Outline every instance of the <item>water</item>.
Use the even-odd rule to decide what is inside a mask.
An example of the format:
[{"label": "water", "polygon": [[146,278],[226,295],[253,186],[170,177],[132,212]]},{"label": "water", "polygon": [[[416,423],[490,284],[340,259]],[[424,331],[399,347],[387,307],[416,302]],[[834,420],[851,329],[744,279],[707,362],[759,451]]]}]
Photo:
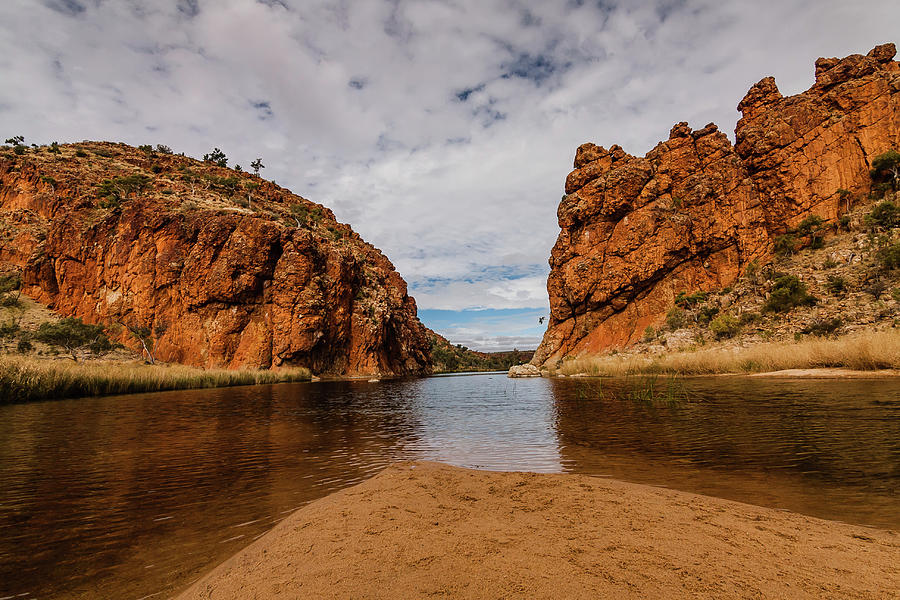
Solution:
[{"label": "water", "polygon": [[675,386],[659,379],[654,397],[641,392],[647,385],[626,381],[518,379],[493,374],[396,381],[295,384],[73,400],[0,407],[0,598],[166,598],[269,529],[291,511],[329,493],[364,480],[397,459],[430,459],[476,468],[584,473],[660,485],[860,524],[900,529],[900,380],[771,380],[751,378],[710,378],[687,380]]}]

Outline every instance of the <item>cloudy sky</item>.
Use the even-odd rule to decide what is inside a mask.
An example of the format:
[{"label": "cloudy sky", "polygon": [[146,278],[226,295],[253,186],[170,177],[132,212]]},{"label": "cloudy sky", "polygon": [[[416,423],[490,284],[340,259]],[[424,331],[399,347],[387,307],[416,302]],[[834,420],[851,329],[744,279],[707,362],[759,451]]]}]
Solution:
[{"label": "cloudy sky", "polygon": [[535,347],[543,330],[536,318],[547,313],[547,259],[558,232],[555,213],[576,146],[588,140],[607,146],[618,143],[633,154],[643,154],[667,136],[672,123],[686,119],[695,128],[712,121],[733,132],[737,104],[751,84],[771,73],[785,95],[811,86],[814,58],[865,52],[878,43],[899,41],[900,5],[896,0],[594,0],[333,0],[0,0],[0,135],[23,134],[29,142],[101,140],[162,144],[198,158],[217,145],[235,162],[246,165],[259,155],[266,165],[264,176],[328,207],[391,258],[419,303],[423,321],[456,342],[482,349]]}]

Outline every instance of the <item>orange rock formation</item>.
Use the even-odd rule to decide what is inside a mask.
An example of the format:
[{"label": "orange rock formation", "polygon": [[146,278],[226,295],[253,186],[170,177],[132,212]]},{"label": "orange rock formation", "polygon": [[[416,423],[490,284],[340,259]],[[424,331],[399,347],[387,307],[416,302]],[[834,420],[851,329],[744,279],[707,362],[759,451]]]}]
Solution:
[{"label": "orange rock formation", "polygon": [[533,364],[552,364],[564,356],[597,352],[638,341],[647,325],[659,325],[678,292],[721,289],[733,283],[751,261],[771,258],[774,238],[812,214],[832,222],[850,207],[838,190],[848,190],[854,198],[869,192],[869,161],[879,154],[900,146],[900,63],[894,61],[895,44],[884,44],[863,55],[816,60],[816,84],[797,96],[783,97],[771,76],[754,85],[737,107],[743,114],[736,127],[734,146],[712,123],[694,132],[685,122],[674,125],[669,138],[641,158],[629,155],[616,145],[608,150],[590,143],[579,146],[558,212],[561,231],[550,258],[551,271],[548,282],[552,316]]},{"label": "orange rock formation", "polygon": [[[307,366],[315,373],[349,375],[429,373],[430,369],[429,342],[405,283],[387,258],[324,208],[257,177],[171,154],[143,151],[121,144],[85,143],[60,146],[61,153],[30,149],[22,155],[0,151],[0,266],[21,268],[27,294],[63,314],[120,327],[119,340],[137,349],[141,348],[125,327],[146,327],[154,330],[157,359],[207,367]],[[134,175],[150,178],[145,190],[124,190],[119,206],[101,207],[98,191],[103,180]]]}]

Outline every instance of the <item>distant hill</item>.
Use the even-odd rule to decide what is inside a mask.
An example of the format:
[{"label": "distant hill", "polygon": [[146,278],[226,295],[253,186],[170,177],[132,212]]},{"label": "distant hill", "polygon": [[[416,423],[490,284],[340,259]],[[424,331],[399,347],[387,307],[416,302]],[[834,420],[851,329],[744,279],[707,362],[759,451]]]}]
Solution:
[{"label": "distant hill", "polygon": [[523,351],[515,350],[511,351],[486,353],[471,350],[461,345],[454,345],[438,334],[429,329],[428,334],[431,345],[431,356],[434,367],[434,372],[441,373],[487,371],[506,371],[512,366],[530,361],[534,354],[533,350]]}]

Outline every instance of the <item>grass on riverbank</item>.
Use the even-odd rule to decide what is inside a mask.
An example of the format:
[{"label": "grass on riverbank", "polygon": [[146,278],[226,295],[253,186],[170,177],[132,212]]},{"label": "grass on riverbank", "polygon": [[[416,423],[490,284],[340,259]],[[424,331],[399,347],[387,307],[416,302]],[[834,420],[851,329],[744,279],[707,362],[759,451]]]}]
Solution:
[{"label": "grass on riverbank", "polygon": [[794,343],[767,343],[746,347],[714,348],[689,352],[677,352],[654,357],[611,355],[580,358],[564,362],[556,372],[563,375],[584,374],[595,376],[622,376],[644,374],[670,374],[689,375],[768,372],[789,369],[840,368],[863,371],[886,369],[900,369],[900,331],[889,330],[848,335],[840,338],[808,340]]},{"label": "grass on riverbank", "polygon": [[274,370],[208,370],[179,365],[154,365],[103,361],[93,362],[78,362],[7,356],[0,356],[0,404],[36,400],[174,390],[234,386],[311,380],[310,370],[302,368]]}]

